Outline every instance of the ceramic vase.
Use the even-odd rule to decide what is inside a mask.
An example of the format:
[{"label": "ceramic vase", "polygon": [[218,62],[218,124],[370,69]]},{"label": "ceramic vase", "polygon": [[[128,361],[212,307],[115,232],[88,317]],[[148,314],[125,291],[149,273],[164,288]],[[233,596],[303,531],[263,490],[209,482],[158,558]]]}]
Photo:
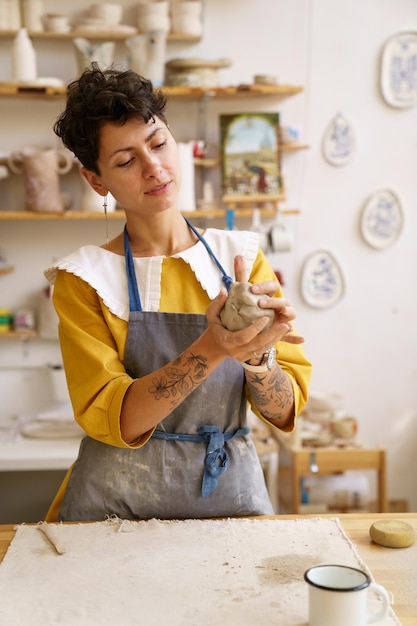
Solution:
[{"label": "ceramic vase", "polygon": [[34,82],[37,78],[37,65],[36,54],[32,42],[27,33],[26,28],[20,28],[13,41],[12,50],[12,70],[13,80],[17,82]]},{"label": "ceramic vase", "polygon": [[8,160],[8,165],[12,171],[19,174],[23,173],[25,181],[26,210],[45,213],[57,213],[65,211],[60,191],[59,175],[67,172],[73,167],[73,160],[70,154],[62,150],[56,150],[51,148],[43,149],[36,149],[28,148],[19,153],[12,154]]}]

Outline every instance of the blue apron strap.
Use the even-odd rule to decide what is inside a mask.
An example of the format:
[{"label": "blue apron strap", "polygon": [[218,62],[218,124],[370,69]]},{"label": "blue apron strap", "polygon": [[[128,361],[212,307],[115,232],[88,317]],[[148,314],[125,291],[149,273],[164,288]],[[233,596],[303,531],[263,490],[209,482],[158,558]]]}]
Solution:
[{"label": "blue apron strap", "polygon": [[250,431],[249,427],[241,428],[233,432],[222,433],[217,426],[209,425],[201,425],[198,430],[198,434],[172,433],[154,430],[152,437],[156,439],[198,442],[205,442],[207,445],[202,483],[202,496],[205,497],[215,490],[218,484],[218,477],[227,470],[229,460],[229,456],[224,447],[224,442],[238,436],[246,436]]},{"label": "blue apron strap", "polygon": [[217,266],[220,271],[222,275],[222,280],[228,292],[230,291],[231,284],[235,281],[227,274],[218,260],[214,254],[211,248],[204,238],[191,223],[185,216],[183,216],[185,220],[189,227],[203,244],[208,252],[210,256]]},{"label": "blue apron strap", "polygon": [[137,284],[135,271],[133,259],[129,242],[126,224],[124,230],[124,245],[126,269],[127,275],[129,299],[129,307],[130,311],[142,311],[141,301]]}]

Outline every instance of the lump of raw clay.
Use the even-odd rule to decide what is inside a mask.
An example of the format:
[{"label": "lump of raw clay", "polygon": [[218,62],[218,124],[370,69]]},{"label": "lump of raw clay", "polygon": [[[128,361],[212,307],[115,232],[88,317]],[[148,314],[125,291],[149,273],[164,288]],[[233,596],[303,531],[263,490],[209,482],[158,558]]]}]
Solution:
[{"label": "lump of raw clay", "polygon": [[231,286],[227,299],[223,308],[220,313],[220,317],[223,324],[227,329],[233,331],[240,330],[246,327],[259,317],[266,316],[270,317],[270,322],[267,327],[271,325],[273,321],[275,313],[274,309],[266,309],[258,307],[258,301],[266,296],[263,294],[254,294],[250,291],[251,283],[239,282],[235,282]]}]

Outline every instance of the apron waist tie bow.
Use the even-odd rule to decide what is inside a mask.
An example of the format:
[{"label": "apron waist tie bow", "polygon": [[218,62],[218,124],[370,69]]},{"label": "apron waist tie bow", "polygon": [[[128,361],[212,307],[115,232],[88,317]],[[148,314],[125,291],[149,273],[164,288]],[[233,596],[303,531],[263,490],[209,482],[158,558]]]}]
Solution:
[{"label": "apron waist tie bow", "polygon": [[217,426],[207,425],[201,425],[198,430],[198,434],[170,433],[162,431],[154,431],[152,437],[159,439],[198,442],[202,442],[207,443],[207,447],[204,466],[204,471],[202,483],[202,496],[205,497],[215,490],[218,484],[218,477],[226,471],[229,463],[229,457],[227,452],[224,448],[225,441],[233,439],[234,437],[247,435],[250,431],[249,427],[242,428],[232,432],[222,433]]}]

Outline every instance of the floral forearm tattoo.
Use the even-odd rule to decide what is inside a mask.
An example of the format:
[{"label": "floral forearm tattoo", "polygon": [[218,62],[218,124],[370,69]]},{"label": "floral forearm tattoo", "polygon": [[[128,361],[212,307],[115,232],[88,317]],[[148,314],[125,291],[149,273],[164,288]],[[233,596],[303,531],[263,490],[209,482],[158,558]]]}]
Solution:
[{"label": "floral forearm tattoo", "polygon": [[207,358],[201,355],[195,355],[190,353],[186,356],[183,352],[174,360],[172,365],[166,366],[160,376],[152,378],[152,385],[149,389],[149,393],[153,394],[156,400],[165,399],[171,399],[171,404],[174,408],[180,404],[208,375],[208,371]]},{"label": "floral forearm tattoo", "polygon": [[285,417],[285,410],[293,404],[293,393],[292,386],[286,375],[281,368],[276,367],[269,373],[257,374],[249,384],[252,397],[263,416],[272,422],[278,422]]}]

